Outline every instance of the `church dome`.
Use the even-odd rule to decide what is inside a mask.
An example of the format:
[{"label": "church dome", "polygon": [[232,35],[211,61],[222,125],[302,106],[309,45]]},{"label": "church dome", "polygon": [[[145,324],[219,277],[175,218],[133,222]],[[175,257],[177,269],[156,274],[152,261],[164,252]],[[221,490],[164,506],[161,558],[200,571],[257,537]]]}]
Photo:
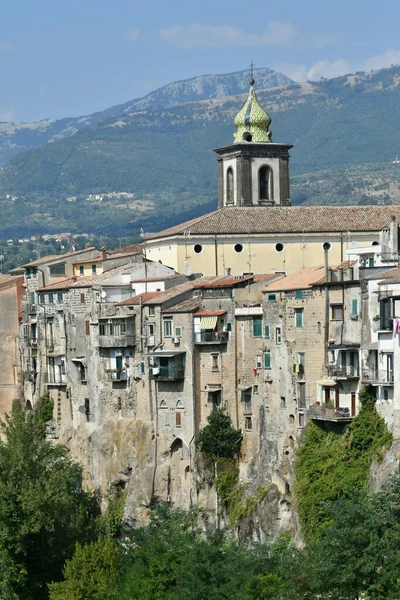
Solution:
[{"label": "church dome", "polygon": [[251,79],[248,97],[242,109],[239,111],[234,120],[234,124],[236,128],[234,135],[234,142],[237,143],[244,141],[263,142],[271,142],[271,133],[269,127],[271,123],[271,119],[267,112],[263,109],[259,103],[253,85],[255,80]]}]

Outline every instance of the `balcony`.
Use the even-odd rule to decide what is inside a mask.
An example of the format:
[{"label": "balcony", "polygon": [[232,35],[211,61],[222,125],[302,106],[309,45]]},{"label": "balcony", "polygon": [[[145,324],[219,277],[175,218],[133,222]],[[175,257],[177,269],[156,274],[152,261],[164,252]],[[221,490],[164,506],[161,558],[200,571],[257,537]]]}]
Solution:
[{"label": "balcony", "polygon": [[229,332],[220,332],[212,330],[203,330],[205,331],[195,332],[194,335],[194,344],[223,344],[228,343],[229,339]]},{"label": "balcony", "polygon": [[98,346],[102,348],[120,348],[134,346],[136,343],[136,339],[135,335],[121,334],[123,335],[99,335],[98,342]]},{"label": "balcony", "polygon": [[350,422],[355,418],[350,414],[350,410],[347,408],[329,408],[322,406],[309,406],[308,413],[309,417],[313,420],[325,421],[336,422]]},{"label": "balcony", "polygon": [[328,370],[329,376],[336,379],[344,379],[359,378],[360,375],[358,366],[350,365],[343,366],[337,365],[329,365]]},{"label": "balcony", "polygon": [[51,371],[47,373],[45,373],[45,384],[50,385],[66,385],[66,376],[65,374]]},{"label": "balcony", "polygon": [[122,381],[126,382],[128,377],[126,369],[107,369],[105,370],[106,376],[108,381],[114,382],[118,381]]},{"label": "balcony", "polygon": [[391,370],[388,371],[386,370],[364,369],[362,372],[362,381],[367,384],[369,383],[373,385],[386,384],[393,384],[394,380],[394,372]]},{"label": "balcony", "polygon": [[37,377],[37,372],[32,370],[28,371],[24,371],[24,380],[27,382],[35,382]]},{"label": "balcony", "polygon": [[150,377],[152,380],[165,381],[171,381],[180,380],[184,379],[184,365],[174,365],[172,364],[167,366],[153,366],[150,373]]},{"label": "balcony", "polygon": [[26,346],[34,348],[37,348],[38,342],[37,338],[35,337],[24,336],[24,341]]},{"label": "balcony", "polygon": [[379,327],[381,331],[393,331],[393,318],[385,317],[381,317]]}]

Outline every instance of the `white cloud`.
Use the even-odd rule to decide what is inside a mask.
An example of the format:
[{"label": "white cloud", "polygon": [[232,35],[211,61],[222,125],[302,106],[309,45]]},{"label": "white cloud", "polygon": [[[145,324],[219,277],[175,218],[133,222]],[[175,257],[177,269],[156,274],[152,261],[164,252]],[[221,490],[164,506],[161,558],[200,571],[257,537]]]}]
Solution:
[{"label": "white cloud", "polygon": [[127,32],[127,39],[131,41],[135,41],[138,37],[140,33],[139,29],[132,29]]},{"label": "white cloud", "polygon": [[281,63],[273,67],[275,70],[283,73],[295,81],[299,82],[307,80],[307,68],[305,65],[288,63]]},{"label": "white cloud", "polygon": [[15,120],[16,111],[16,107],[12,107],[8,109],[3,111],[0,108],[0,122],[11,122]]},{"label": "white cloud", "polygon": [[281,45],[288,45],[296,38],[296,30],[290,23],[279,21],[271,21],[268,25],[266,31],[262,34],[247,33],[238,27],[227,25],[216,26],[212,25],[194,24],[186,26],[177,25],[161,30],[160,35],[163,40],[180,48],[188,49],[193,48],[214,48],[232,46],[254,46]]},{"label": "white cloud", "polygon": [[321,60],[315,63],[307,72],[307,80],[317,80],[321,78],[321,77],[332,78],[347,74],[351,72],[351,68],[348,63],[345,59],[339,59],[339,60],[331,62],[327,60]]},{"label": "white cloud", "polygon": [[382,54],[377,55],[368,59],[361,65],[359,70],[366,71],[376,70],[381,68],[388,67],[393,64],[400,64],[400,50],[391,49]]},{"label": "white cloud", "polygon": [[4,41],[1,41],[0,39],[0,52],[9,52],[11,49],[11,47],[9,43]]}]

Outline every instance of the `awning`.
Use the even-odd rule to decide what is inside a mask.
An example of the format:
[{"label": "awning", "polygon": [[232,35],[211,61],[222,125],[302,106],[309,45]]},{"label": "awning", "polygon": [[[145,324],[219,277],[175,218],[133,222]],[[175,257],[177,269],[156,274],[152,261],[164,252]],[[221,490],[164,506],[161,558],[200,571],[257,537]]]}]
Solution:
[{"label": "awning", "polygon": [[221,391],[222,389],[222,384],[220,383],[208,383],[207,385],[206,383],[205,390],[206,392],[210,392]]},{"label": "awning", "polygon": [[72,362],[79,362],[84,366],[86,367],[87,363],[86,362],[86,358],[84,357],[76,357],[71,359]]},{"label": "awning", "polygon": [[200,318],[200,329],[203,330],[215,330],[217,325],[218,317],[219,316],[205,316]]},{"label": "awning", "polygon": [[318,381],[318,384],[322,386],[332,387],[337,385],[337,381],[336,381],[329,379],[323,379]]},{"label": "awning", "polygon": [[248,391],[246,390],[252,389],[252,386],[248,384],[247,385],[243,385],[238,387],[238,391],[241,392]]}]

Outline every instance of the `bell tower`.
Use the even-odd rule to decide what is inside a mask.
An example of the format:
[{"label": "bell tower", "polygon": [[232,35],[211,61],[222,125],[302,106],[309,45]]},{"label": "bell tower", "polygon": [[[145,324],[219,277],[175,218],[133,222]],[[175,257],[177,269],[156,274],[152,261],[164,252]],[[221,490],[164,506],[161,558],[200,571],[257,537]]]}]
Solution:
[{"label": "bell tower", "polygon": [[251,66],[250,88],[246,102],[235,118],[234,123],[236,128],[233,144],[215,149],[218,156],[218,183],[219,191],[218,208],[233,206],[290,206],[289,168],[289,151],[293,145],[272,142],[272,134],[269,130],[271,118],[258,102],[254,88],[253,74]]}]

